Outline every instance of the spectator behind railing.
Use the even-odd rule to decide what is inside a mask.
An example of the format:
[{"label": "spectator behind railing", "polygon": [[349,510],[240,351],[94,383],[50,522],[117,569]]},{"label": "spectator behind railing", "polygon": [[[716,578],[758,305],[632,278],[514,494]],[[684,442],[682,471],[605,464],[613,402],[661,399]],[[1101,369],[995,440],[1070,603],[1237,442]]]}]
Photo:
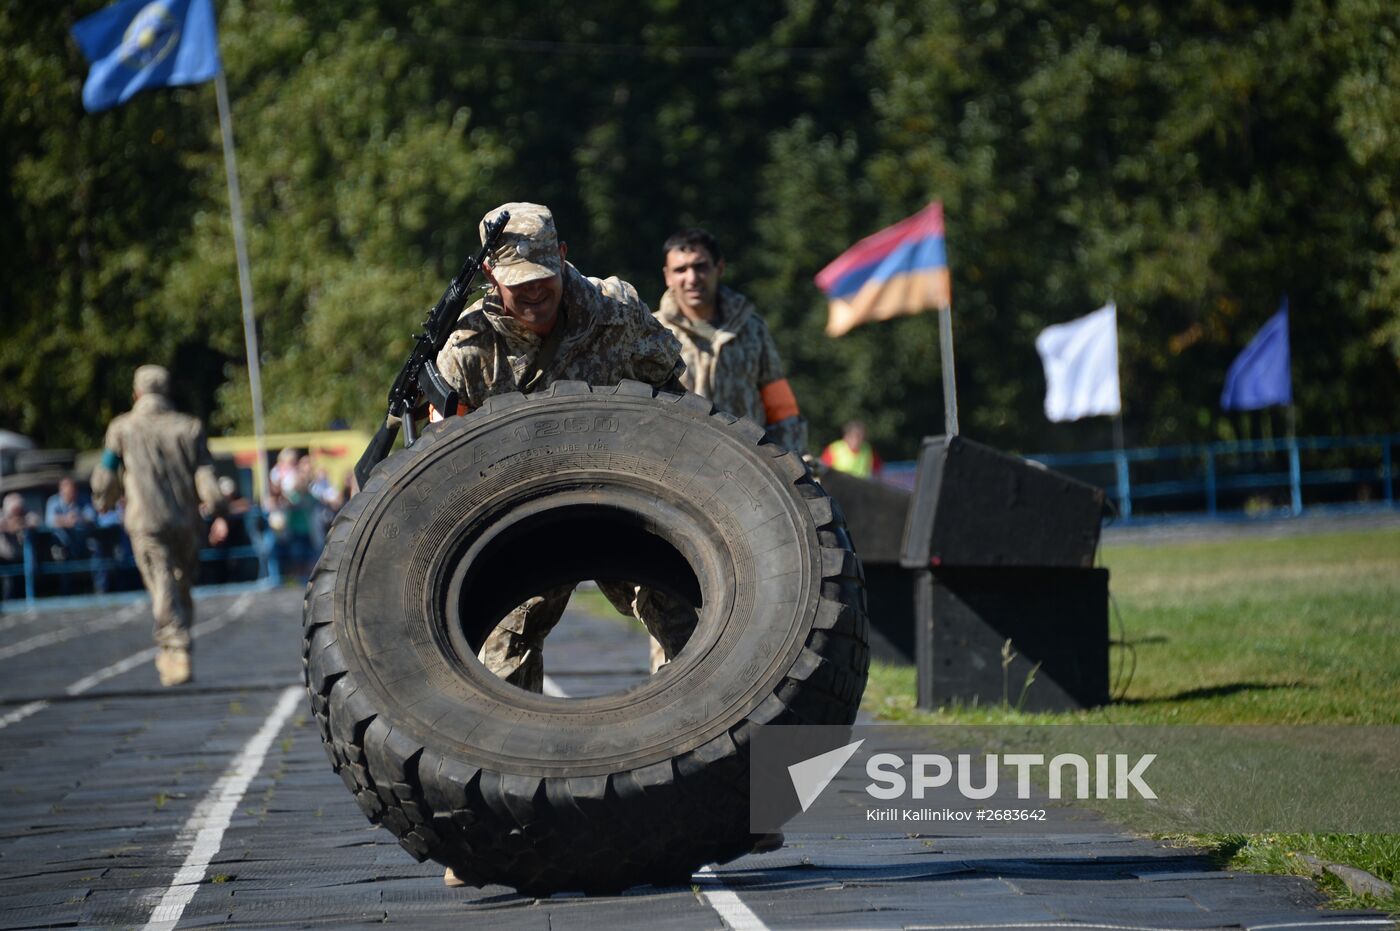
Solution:
[{"label": "spectator behind railing", "polygon": [[236,480],[227,476],[219,478],[219,486],[226,499],[227,513],[231,516],[242,516],[250,510],[252,505],[242,494],[241,490]]},{"label": "spectator behind railing", "polygon": [[[201,582],[216,584],[250,581],[257,577],[259,568],[246,557],[247,550],[261,535],[260,515],[253,510],[250,502],[242,495],[236,480],[226,476],[219,479],[219,487],[225,498],[228,533],[223,539],[211,545],[202,557]],[[210,520],[211,515],[205,514],[206,520]]]},{"label": "spectator behind railing", "polygon": [[274,485],[270,491],[268,525],[275,535],[276,554],[283,574],[303,582],[308,578],[311,566],[318,554],[313,552],[310,531],[313,503],[309,491],[297,488],[294,483],[289,493]]},{"label": "spectator behind railing", "polygon": [[[125,498],[119,499],[111,510],[95,513],[95,522],[83,525],[86,543],[74,544],[70,526],[51,526],[41,521],[38,514],[29,510],[22,493],[7,494],[0,516],[0,601],[89,593],[102,594],[142,588],[130,542],[122,525],[125,508]],[[256,581],[269,568],[263,539],[267,528],[262,512],[238,492],[237,483],[225,477],[219,484],[229,500],[225,537],[214,540],[212,515],[202,514],[208,545],[201,547],[197,585]]]},{"label": "spectator behind railing", "polygon": [[294,489],[297,480],[299,453],[296,448],[289,447],[281,450],[277,456],[276,462],[269,473],[269,482],[273,490],[285,494]]},{"label": "spectator behind railing", "polygon": [[268,508],[268,525],[275,535],[278,560],[284,574],[304,582],[308,577],[323,547],[329,527],[345,498],[345,490],[336,488],[325,469],[317,467],[312,456],[293,449],[284,449],[278,454],[277,465],[273,467]]},{"label": "spectator behind railing", "polygon": [[[55,539],[51,555],[54,562],[100,555],[100,547],[93,531],[96,526],[97,513],[90,502],[81,497],[77,484],[73,479],[64,477],[60,481],[57,493],[49,497],[46,504],[44,523]],[[92,574],[94,591],[105,592],[107,588],[106,569],[100,568]],[[75,578],[65,573],[60,580],[62,594],[69,594]]]},{"label": "spectator behind railing", "polygon": [[[29,532],[40,525],[39,516],[27,510],[22,494],[12,493],[5,496],[0,514],[0,565],[22,565],[24,560],[24,539]],[[7,601],[23,591],[24,581],[22,577],[6,574],[0,577],[0,596]]]},{"label": "spectator behind railing", "polygon": [[[309,489],[311,496],[315,503],[311,523],[311,544],[313,553],[318,556],[324,545],[328,531],[336,513],[343,504],[340,492],[330,480],[327,470],[323,468],[313,469]],[[303,457],[303,461],[311,468],[310,457]]]},{"label": "spectator behind railing", "polygon": [[[110,511],[97,514],[95,535],[99,545],[98,557],[134,566],[134,555],[123,525],[125,510],[125,497],[121,496]],[[109,590],[124,590],[139,587],[139,580],[133,570],[118,568],[113,579],[104,568],[94,573],[94,590],[99,592]],[[104,588],[97,588],[99,572],[104,576]]]},{"label": "spectator behind railing", "polygon": [[[80,485],[66,478],[45,504],[51,523],[29,510],[22,494],[6,495],[4,512],[0,516],[0,567],[12,567],[13,571],[0,572],[0,601],[26,597],[25,548],[31,548],[34,572],[28,580],[36,597],[131,590],[139,586],[131,544],[123,527],[124,497],[108,511],[98,513],[82,495]],[[349,493],[349,480],[343,488],[333,486],[325,469],[316,469],[310,457],[297,455],[296,472],[284,473],[289,493],[275,485],[265,513],[242,495],[236,480],[226,476],[217,482],[227,501],[227,535],[202,547],[197,584],[213,584],[253,581],[267,568],[257,554],[269,529],[278,562],[287,575],[304,581],[319,555],[328,527]],[[201,507],[207,534],[213,517]]]}]

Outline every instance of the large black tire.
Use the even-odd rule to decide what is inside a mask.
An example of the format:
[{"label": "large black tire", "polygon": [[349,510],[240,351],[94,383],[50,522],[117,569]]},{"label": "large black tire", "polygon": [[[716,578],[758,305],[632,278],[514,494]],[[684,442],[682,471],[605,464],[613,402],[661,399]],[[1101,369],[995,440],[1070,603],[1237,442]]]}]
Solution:
[{"label": "large black tire", "polygon": [[[868,656],[862,573],[837,510],[798,457],[762,440],[762,428],[718,412],[699,396],[660,393],[636,381],[605,389],[564,381],[537,395],[500,395],[469,416],[448,419],[384,462],[336,519],[304,600],[306,685],[330,760],[368,818],[392,831],[409,854],[445,863],[469,883],[504,883],[532,895],[566,890],[609,891],[637,884],[681,882],[702,864],[729,860],[749,850],[748,747],[753,727],[768,724],[843,724],[852,722],[867,678]],[[655,585],[702,604],[694,634],[670,666],[624,693],[566,700],[523,691],[494,676],[474,656],[493,621],[531,593],[586,577],[624,579]]]}]

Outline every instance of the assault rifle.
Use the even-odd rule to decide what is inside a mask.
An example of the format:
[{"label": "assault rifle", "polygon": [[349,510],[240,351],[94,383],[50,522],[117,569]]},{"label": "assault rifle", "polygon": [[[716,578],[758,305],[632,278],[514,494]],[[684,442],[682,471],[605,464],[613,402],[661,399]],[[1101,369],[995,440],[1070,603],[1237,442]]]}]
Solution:
[{"label": "assault rifle", "polygon": [[474,281],[509,220],[511,215],[504,211],[485,224],[483,245],[475,256],[468,258],[425,319],[412,351],[389,390],[387,416],[354,468],[354,473],[360,488],[365,485],[374,466],[389,455],[401,425],[404,433],[404,446],[411,446],[416,439],[413,415],[423,397],[445,416],[456,414],[459,396],[436,369],[435,358],[445,345],[473,287]]}]

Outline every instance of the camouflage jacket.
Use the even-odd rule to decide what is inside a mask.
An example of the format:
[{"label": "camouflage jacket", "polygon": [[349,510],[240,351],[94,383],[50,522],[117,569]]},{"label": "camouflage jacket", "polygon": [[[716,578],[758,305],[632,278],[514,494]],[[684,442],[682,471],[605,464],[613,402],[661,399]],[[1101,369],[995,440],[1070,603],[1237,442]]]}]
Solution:
[{"label": "camouflage jacket", "polygon": [[198,535],[203,528],[199,507],[201,499],[214,512],[222,512],[225,500],[219,489],[203,425],[197,418],[177,412],[166,397],[149,393],[138,398],[130,411],[115,418],[106,432],[104,460],[92,473],[91,484],[94,500],[102,510],[108,510],[125,493],[124,524],[129,533],[157,534],[185,530]]},{"label": "camouflage jacket", "polygon": [[719,317],[716,324],[698,323],[685,316],[669,291],[663,295],[656,316],[680,341],[682,358],[686,367],[682,381],[686,388],[711,400],[715,406],[732,414],[748,418],[768,428],[769,438],[791,451],[806,452],[807,434],[805,419],[797,415],[771,421],[762,395],[765,387],[785,379],[781,360],[772,335],[748,298],[726,287],[720,287],[717,299]]},{"label": "camouflage jacket", "polygon": [[[684,370],[677,341],[652,316],[631,285],[614,277],[603,280],[587,278],[566,262],[562,303],[565,332],[538,384],[547,385],[558,380],[580,380],[595,385],[613,385],[624,379],[635,379],[663,389],[681,390],[680,377]],[[436,361],[441,374],[458,392],[466,411],[475,409],[491,396],[517,390],[532,369],[544,339],[504,313],[498,293],[492,290],[466,310]]]}]

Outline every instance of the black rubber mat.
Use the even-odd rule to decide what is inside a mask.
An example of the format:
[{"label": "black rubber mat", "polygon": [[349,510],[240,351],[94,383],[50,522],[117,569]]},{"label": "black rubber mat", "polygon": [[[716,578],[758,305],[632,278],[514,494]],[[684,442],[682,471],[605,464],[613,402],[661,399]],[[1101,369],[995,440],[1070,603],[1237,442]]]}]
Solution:
[{"label": "black rubber mat", "polygon": [[[1200,855],[1119,834],[1039,839],[791,836],[782,851],[733,861],[689,886],[635,889],[621,896],[529,899],[504,888],[446,889],[438,866],[414,862],[387,833],[369,825],[330,768],[301,700],[272,740],[183,911],[177,927],[350,928],[396,924],[417,929],[717,929],[740,918],[722,899],[732,892],[749,919],[771,928],[896,928],[1076,923],[1146,928],[1299,927],[1325,920],[1329,927],[1382,927],[1374,914],[1318,910],[1321,899],[1305,879],[1217,872]],[[66,687],[150,646],[147,619],[96,629],[0,662],[0,717],[47,701],[0,732],[0,929],[51,927],[142,927],[192,850],[189,819],[270,715],[285,687],[300,682],[300,591],[287,590],[200,600],[199,621],[233,618],[196,643],[194,687],[160,690],[149,662],[134,666],[75,697]],[[646,653],[616,621],[578,616],[563,625],[545,655],[558,682],[610,688],[641,673]],[[0,648],[62,625],[88,625],[100,614],[75,609],[0,628]]]}]

